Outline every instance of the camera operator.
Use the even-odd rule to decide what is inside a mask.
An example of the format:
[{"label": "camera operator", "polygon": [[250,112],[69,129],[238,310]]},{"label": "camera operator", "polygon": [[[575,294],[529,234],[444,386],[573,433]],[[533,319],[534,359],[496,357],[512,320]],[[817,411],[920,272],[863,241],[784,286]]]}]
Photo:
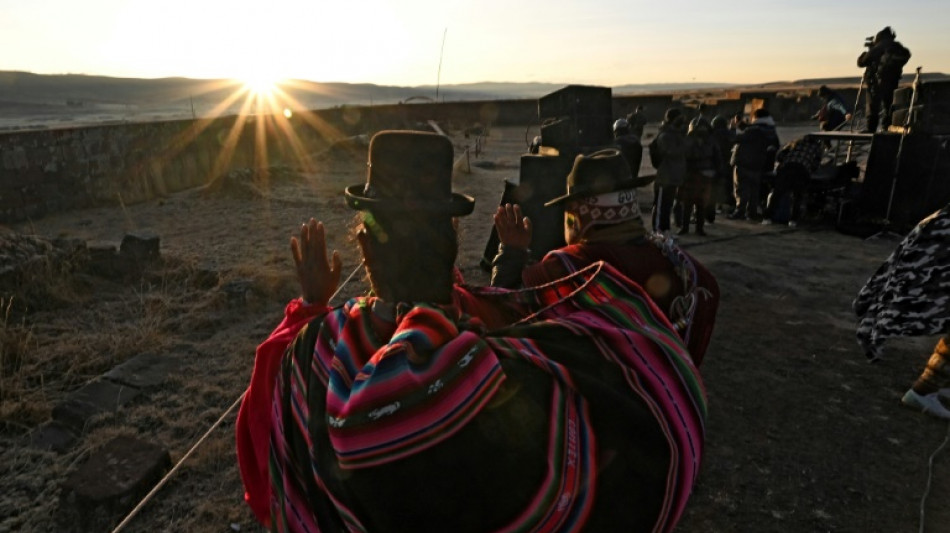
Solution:
[{"label": "camera operator", "polygon": [[867,127],[864,133],[874,133],[879,123],[885,132],[891,124],[891,107],[894,92],[901,78],[903,66],[907,63],[911,55],[910,51],[896,40],[896,33],[888,26],[872,37],[867,38],[864,45],[868,48],[857,58],[857,66],[865,68],[864,79],[868,94],[866,101]]}]

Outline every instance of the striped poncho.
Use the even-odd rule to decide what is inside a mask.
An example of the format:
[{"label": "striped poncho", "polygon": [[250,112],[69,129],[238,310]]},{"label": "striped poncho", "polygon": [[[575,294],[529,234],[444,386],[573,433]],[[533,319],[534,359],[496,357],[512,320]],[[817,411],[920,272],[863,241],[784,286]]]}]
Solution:
[{"label": "striped poncho", "polygon": [[[309,324],[288,349],[275,395],[271,443],[272,527],[279,531],[558,531],[671,531],[680,517],[697,476],[702,454],[706,408],[703,385],[677,333],[644,292],[604,263],[598,263],[552,284],[514,292],[487,289],[459,290],[458,305],[397,304],[394,308],[374,298],[356,298]],[[485,331],[485,325],[514,314],[527,317],[507,327]]]}]

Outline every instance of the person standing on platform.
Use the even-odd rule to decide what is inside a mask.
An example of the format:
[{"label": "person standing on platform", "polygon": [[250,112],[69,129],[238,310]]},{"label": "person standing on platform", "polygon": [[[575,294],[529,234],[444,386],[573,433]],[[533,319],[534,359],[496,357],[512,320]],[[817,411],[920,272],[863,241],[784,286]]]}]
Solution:
[{"label": "person standing on platform", "polygon": [[896,40],[896,34],[888,25],[865,43],[868,49],[857,58],[857,65],[865,69],[863,80],[867,89],[866,108],[867,116],[867,127],[864,133],[875,133],[879,124],[885,133],[891,124],[891,106],[893,102],[893,94],[899,84],[903,67],[909,60],[911,52]]}]

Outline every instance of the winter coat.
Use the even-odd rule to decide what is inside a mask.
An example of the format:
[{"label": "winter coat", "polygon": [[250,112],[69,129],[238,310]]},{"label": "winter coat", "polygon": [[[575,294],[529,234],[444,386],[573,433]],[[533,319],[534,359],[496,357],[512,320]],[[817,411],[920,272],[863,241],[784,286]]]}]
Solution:
[{"label": "winter coat", "polygon": [[623,157],[630,167],[631,173],[634,178],[638,176],[643,156],[643,148],[639,139],[635,134],[625,134],[614,139],[614,144],[620,151]]},{"label": "winter coat", "polygon": [[860,55],[857,62],[858,66],[866,69],[864,77],[866,83],[896,83],[901,76],[903,67],[909,60],[911,52],[898,41],[889,39],[879,42]]},{"label": "winter coat", "polygon": [[763,117],[756,119],[744,130],[736,135],[736,144],[733,149],[731,165],[747,170],[768,172],[774,168],[775,155],[779,148],[780,144],[772,117]]},{"label": "winter coat", "polygon": [[719,148],[714,140],[709,136],[704,136],[691,134],[687,136],[687,145],[686,160],[688,173],[699,173],[708,178],[712,178],[720,169],[721,165]]},{"label": "winter coat", "polygon": [[659,143],[659,147],[662,154],[662,162],[657,170],[655,183],[662,187],[675,187],[684,184],[686,173],[686,136],[683,128],[674,126],[664,122],[660,127],[657,138],[653,142]]}]

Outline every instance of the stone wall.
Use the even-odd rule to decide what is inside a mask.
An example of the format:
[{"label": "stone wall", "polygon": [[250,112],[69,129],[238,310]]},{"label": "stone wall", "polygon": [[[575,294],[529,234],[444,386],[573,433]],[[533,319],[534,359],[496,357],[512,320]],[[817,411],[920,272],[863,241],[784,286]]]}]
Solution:
[{"label": "stone wall", "polygon": [[230,116],[221,118],[81,127],[0,134],[0,224],[38,218],[51,212],[100,205],[131,204],[204,184],[233,168],[254,168],[293,163],[300,160],[299,153],[309,154],[323,149],[338,139],[388,128],[414,128],[433,120],[450,122],[453,127],[464,128],[474,124],[524,124],[536,121],[536,100],[435,104],[412,104],[366,107],[343,107],[293,115],[290,119],[267,115],[245,118]]},{"label": "stone wall", "polygon": [[[38,218],[52,212],[93,206],[137,203],[204,184],[234,168],[257,168],[285,164],[296,165],[300,153],[310,154],[326,148],[331,142],[350,136],[394,128],[416,128],[433,119],[452,132],[476,125],[521,125],[538,123],[538,100],[526,100],[404,104],[365,107],[349,106],[296,114],[286,120],[281,116],[260,115],[247,118],[232,116],[207,119],[81,127],[0,134],[0,224]],[[682,105],[669,96],[615,96],[612,111],[615,116],[624,116],[641,102],[652,120],[658,121],[669,105]],[[804,120],[817,109],[818,101],[775,97],[768,103],[777,110],[776,119]],[[726,108],[732,113],[743,106],[744,95],[733,100],[709,103],[709,117]]]}]

